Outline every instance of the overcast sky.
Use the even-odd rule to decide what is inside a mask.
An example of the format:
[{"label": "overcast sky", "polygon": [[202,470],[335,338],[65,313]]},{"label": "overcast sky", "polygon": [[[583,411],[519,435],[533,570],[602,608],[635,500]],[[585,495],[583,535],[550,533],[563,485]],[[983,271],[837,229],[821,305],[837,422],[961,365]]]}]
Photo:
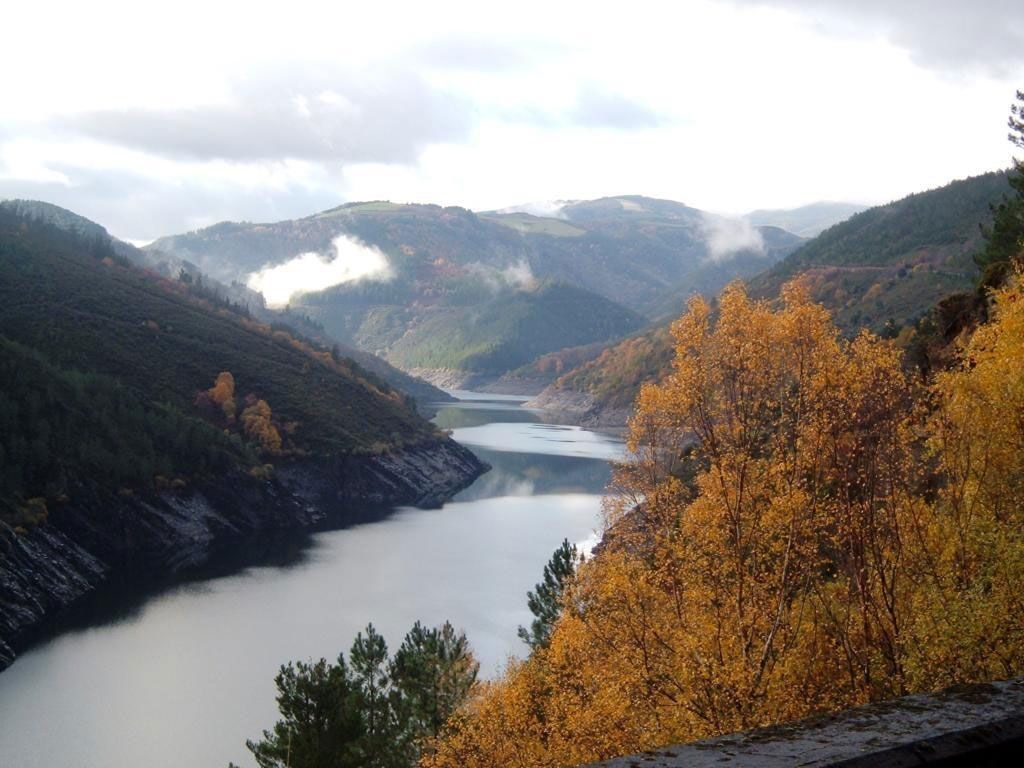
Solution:
[{"label": "overcast sky", "polygon": [[461,205],[479,210],[535,201],[636,193],[673,199],[727,214],[829,199],[875,203],[1010,164],[1005,122],[1016,88],[1024,88],[1024,2],[1017,0],[701,0],[656,3],[482,2],[199,2],[39,2],[6,5],[0,64],[0,197],[38,198],[58,203],[100,222],[122,238],[144,240],[225,220],[273,220],[296,217],[352,200],[381,199]]}]

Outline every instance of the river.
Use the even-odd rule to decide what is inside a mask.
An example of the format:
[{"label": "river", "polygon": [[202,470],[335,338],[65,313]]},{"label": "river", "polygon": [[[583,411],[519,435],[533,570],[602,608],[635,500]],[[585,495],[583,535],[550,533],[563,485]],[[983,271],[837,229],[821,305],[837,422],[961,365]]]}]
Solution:
[{"label": "river", "polygon": [[280,664],[289,660],[335,656],[349,647],[356,632],[372,620],[393,651],[416,619],[433,626],[447,619],[466,632],[486,676],[495,676],[510,655],[524,653],[515,629],[530,620],[525,594],[541,577],[543,566],[564,537],[588,547],[600,522],[600,495],[609,478],[608,460],[622,455],[622,442],[610,436],[544,421],[513,398],[462,392],[460,402],[440,407],[435,421],[494,468],[440,509],[399,508],[347,529],[269,538],[248,544],[235,562],[213,563],[187,581],[144,590],[133,584],[97,597],[77,621],[23,654],[0,677],[0,766],[15,768],[158,768],[252,766],[244,739],[257,737],[276,720],[273,679]]}]

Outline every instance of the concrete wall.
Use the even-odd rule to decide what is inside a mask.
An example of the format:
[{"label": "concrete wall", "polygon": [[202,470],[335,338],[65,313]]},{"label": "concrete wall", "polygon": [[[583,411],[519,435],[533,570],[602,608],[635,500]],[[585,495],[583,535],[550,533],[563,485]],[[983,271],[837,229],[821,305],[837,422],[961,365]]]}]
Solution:
[{"label": "concrete wall", "polygon": [[804,768],[892,768],[927,765],[945,768],[1003,766],[1024,766],[1024,678],[1015,680],[954,688],[940,693],[910,696],[785,725],[670,747],[595,764],[595,768],[777,768],[800,766]]}]

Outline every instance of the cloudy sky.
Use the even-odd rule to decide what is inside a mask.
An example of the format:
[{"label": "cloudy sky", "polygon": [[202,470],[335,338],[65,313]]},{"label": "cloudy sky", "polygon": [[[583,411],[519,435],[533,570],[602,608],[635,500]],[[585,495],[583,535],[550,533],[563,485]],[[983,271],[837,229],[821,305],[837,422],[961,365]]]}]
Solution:
[{"label": "cloudy sky", "polygon": [[789,207],[821,199],[882,202],[961,177],[1009,165],[1005,122],[1015,89],[1024,87],[1024,1],[1004,0],[686,0],[659,3],[485,2],[199,2],[40,2],[6,6],[0,68],[0,196],[48,199],[98,221],[123,238],[144,240],[225,220],[274,220],[299,216],[352,200],[383,199],[462,205],[479,210],[538,200],[640,194],[676,199],[707,210],[734,214],[761,207]]}]

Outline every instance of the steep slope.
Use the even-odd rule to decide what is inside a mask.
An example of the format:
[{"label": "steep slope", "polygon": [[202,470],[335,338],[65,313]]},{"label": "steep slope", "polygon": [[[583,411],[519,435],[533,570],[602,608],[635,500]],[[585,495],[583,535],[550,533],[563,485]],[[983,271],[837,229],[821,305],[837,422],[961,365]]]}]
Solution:
[{"label": "steep slope", "polygon": [[[982,243],[981,228],[991,221],[991,207],[1009,190],[1006,173],[996,172],[960,181],[860,213],[826,231],[749,283],[749,289],[756,295],[774,297],[785,281],[804,274],[810,282],[816,298],[832,310],[842,327],[852,333],[862,326],[893,333],[924,315],[948,295],[971,288],[977,271],[972,259]],[[643,382],[656,379],[671,360],[671,341],[667,321],[609,348],[560,375],[528,404],[563,412],[585,425],[621,426]],[[678,315],[684,304],[679,300],[671,315]]]},{"label": "steep slope", "polygon": [[6,336],[42,353],[59,367],[110,375],[152,400],[190,409],[197,391],[210,387],[219,371],[232,371],[241,394],[251,391],[270,402],[283,421],[296,423],[292,437],[297,448],[316,451],[345,452],[369,448],[384,435],[401,435],[413,440],[431,435],[429,424],[411,412],[398,392],[349,361],[324,360],[283,333],[193,297],[181,285],[151,277],[101,251],[83,253],[75,239],[41,226],[22,231],[20,217],[0,214],[0,326]]},{"label": "steep slope", "polygon": [[582,425],[594,427],[624,427],[632,411],[635,399],[644,383],[657,380],[669,367],[673,354],[672,341],[668,323],[663,323],[606,348],[601,353],[563,373],[525,405],[561,413]]},{"label": "steep slope", "polygon": [[221,282],[204,273],[195,263],[155,248],[141,249],[111,236],[104,227],[63,208],[43,201],[29,200],[0,200],[0,208],[32,221],[48,224],[86,240],[90,248],[104,250],[108,244],[114,255],[172,280],[184,277],[191,292],[206,296],[215,302],[236,305],[276,329],[280,328],[294,335],[314,340],[326,349],[336,348],[337,354],[350,358],[394,387],[423,403],[442,402],[452,398],[446,393],[424,381],[408,375],[372,354],[338,342],[324,334],[323,328],[308,322],[308,318],[295,313],[280,313],[268,308],[261,295],[236,281]]},{"label": "steep slope", "polygon": [[915,194],[893,203],[869,209],[829,229],[749,283],[754,295],[775,296],[783,283],[799,274],[808,277],[816,299],[832,309],[840,325],[850,330],[863,326],[882,331],[887,325],[898,328],[918,318],[945,295],[969,288],[978,272],[972,259],[982,242],[981,226],[991,221],[991,208],[1009,189],[1006,172],[995,172],[953,182],[941,188]]},{"label": "steep slope", "polygon": [[[734,277],[751,275],[793,250],[802,240],[776,228],[755,229],[746,224],[713,217],[679,203],[634,196],[568,203],[553,216],[539,217],[522,211],[475,214],[462,208],[377,202],[348,204],[302,219],[266,224],[224,223],[195,232],[160,239],[149,247],[191,261],[223,280],[243,280],[264,267],[292,262],[300,254],[316,253],[324,260],[334,257],[339,235],[375,249],[386,259],[386,271],[322,291],[323,284],[310,285],[307,293],[291,296],[291,307],[309,315],[339,341],[382,356],[403,368],[461,369],[475,375],[482,350],[509,350],[509,322],[491,322],[492,337],[473,331],[465,341],[477,349],[467,357],[438,353],[447,338],[464,338],[467,322],[478,322],[504,303],[512,312],[537,285],[555,281],[572,285],[647,315],[673,312],[679,298],[695,290],[714,291]],[[566,314],[550,320],[576,326],[538,328],[538,339],[521,338],[521,350],[553,351],[552,340],[578,339],[585,344],[608,336],[578,334],[579,315]],[[506,357],[501,364],[518,365],[525,361],[520,354],[497,353],[482,369],[501,374],[490,362]],[[727,226],[742,228],[739,244],[723,241],[720,230]],[[620,309],[592,300],[595,310],[625,317]],[[628,323],[609,329],[619,336],[636,328]]]},{"label": "steep slope", "polygon": [[745,219],[755,226],[772,226],[779,227],[801,237],[812,238],[831,227],[866,209],[869,206],[842,202],[819,202],[791,209],[762,209],[753,211],[745,215]]},{"label": "steep slope", "polygon": [[[131,568],[150,573],[195,566],[231,539],[270,527],[310,526],[332,515],[343,521],[347,504],[435,503],[467,484],[485,467],[416,413],[406,397],[351,361],[317,349],[178,282],[166,280],[132,266],[109,241],[74,227],[64,229],[0,206],[0,669],[31,636],[33,629],[114,574]],[[219,387],[217,399],[206,392],[224,371],[232,373],[232,387]]]}]

